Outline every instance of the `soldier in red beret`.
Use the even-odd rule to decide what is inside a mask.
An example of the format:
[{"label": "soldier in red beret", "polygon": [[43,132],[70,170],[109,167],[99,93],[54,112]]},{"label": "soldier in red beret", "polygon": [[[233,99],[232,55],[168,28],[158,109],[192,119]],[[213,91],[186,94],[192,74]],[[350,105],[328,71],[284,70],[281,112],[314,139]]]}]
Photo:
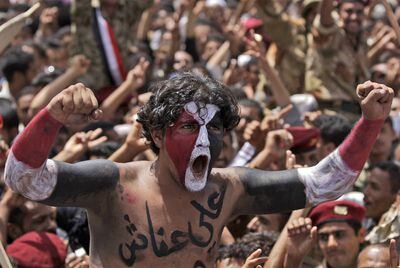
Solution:
[{"label": "soldier in red beret", "polygon": [[318,227],[318,243],[324,257],[323,263],[320,267],[326,267],[345,268],[356,267],[357,263],[357,257],[360,250],[360,246],[364,241],[365,232],[363,228],[361,228],[361,223],[365,215],[365,208],[357,203],[343,200],[344,201],[331,201],[322,203],[314,208],[311,212],[309,216],[311,218],[313,225]]}]

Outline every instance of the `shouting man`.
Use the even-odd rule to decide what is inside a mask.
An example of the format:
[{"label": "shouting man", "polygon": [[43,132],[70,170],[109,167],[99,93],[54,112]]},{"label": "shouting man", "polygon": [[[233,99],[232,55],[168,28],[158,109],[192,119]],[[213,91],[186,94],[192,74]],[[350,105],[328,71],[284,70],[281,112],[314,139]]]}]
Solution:
[{"label": "shouting man", "polygon": [[158,156],[155,162],[138,162],[119,164],[104,160],[98,160],[69,164],[47,159],[49,151],[60,127],[64,125],[78,124],[97,119],[102,115],[92,91],[81,84],[71,86],[55,97],[31,122],[14,143],[7,161],[5,180],[12,189],[31,199],[53,206],[79,206],[87,209],[91,235],[90,259],[93,267],[118,267],[122,266],[149,267],[210,267],[214,263],[222,230],[229,219],[241,214],[265,214],[293,210],[338,197],[350,189],[365,162],[384,121],[389,113],[393,96],[393,90],[381,84],[367,82],[359,86],[357,90],[362,99],[361,104],[363,116],[340,147],[315,166],[296,170],[271,172],[244,168],[212,169],[222,147],[224,133],[234,128],[239,119],[237,103],[225,86],[212,79],[184,72],[155,85],[153,89],[154,94],[139,113],[139,121],[143,126],[143,133]]}]

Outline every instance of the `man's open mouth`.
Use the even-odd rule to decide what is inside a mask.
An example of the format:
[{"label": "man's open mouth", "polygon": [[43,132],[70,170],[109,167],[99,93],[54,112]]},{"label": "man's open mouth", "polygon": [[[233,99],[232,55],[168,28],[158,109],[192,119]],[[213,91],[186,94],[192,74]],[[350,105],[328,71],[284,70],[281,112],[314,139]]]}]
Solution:
[{"label": "man's open mouth", "polygon": [[200,155],[193,160],[191,164],[191,168],[193,175],[197,178],[203,178],[204,175],[208,166],[208,156],[204,155]]}]

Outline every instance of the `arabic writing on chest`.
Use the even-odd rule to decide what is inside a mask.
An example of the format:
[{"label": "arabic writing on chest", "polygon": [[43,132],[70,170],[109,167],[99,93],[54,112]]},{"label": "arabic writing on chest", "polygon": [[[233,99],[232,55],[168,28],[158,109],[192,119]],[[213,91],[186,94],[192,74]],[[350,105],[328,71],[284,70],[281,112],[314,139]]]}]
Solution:
[{"label": "arabic writing on chest", "polygon": [[[161,227],[155,230],[151,216],[150,210],[147,201],[145,202],[146,214],[149,237],[142,233],[138,232],[135,224],[131,222],[129,215],[125,214],[124,219],[127,223],[126,230],[132,238],[129,243],[124,242],[120,244],[118,249],[119,255],[124,264],[128,266],[133,266],[136,260],[137,252],[146,249],[150,246],[157,257],[164,257],[183,249],[190,243],[201,248],[205,248],[211,245],[207,252],[211,252],[216,243],[215,239],[213,242],[214,232],[214,225],[210,222],[218,218],[222,210],[225,191],[225,187],[222,187],[219,192],[217,191],[212,193],[208,198],[206,207],[194,200],[189,203],[200,213],[199,218],[198,226],[193,226],[189,220],[187,223],[187,230],[174,230],[170,236],[170,244],[162,239],[159,243],[160,237],[165,237],[165,231],[163,227]],[[196,234],[196,230],[202,230],[202,233],[208,233],[204,238]]]}]

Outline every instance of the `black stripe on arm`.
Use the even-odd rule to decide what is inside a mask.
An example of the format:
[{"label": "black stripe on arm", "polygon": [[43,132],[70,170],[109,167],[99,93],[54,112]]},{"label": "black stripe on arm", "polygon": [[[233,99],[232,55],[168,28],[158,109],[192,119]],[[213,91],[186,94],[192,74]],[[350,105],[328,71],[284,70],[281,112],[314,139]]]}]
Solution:
[{"label": "black stripe on arm", "polygon": [[265,171],[247,168],[237,168],[236,171],[244,188],[244,192],[238,203],[237,214],[263,214],[283,212],[304,208],[306,204],[305,188],[299,179],[298,173],[296,169],[280,171]]},{"label": "black stripe on arm", "polygon": [[92,160],[71,164],[56,161],[57,169],[57,183],[55,188],[50,197],[43,201],[43,203],[54,206],[69,206],[89,208],[92,206],[99,206],[98,199],[102,194],[108,193],[115,188],[119,180],[119,170],[116,164],[108,160]]}]

